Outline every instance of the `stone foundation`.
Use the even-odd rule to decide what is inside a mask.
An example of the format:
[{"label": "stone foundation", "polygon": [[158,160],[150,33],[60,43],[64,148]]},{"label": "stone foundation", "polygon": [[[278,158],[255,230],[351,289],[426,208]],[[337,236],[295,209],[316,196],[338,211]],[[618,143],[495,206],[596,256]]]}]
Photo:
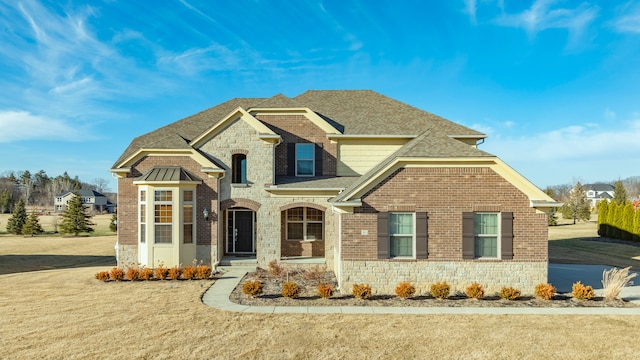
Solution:
[{"label": "stone foundation", "polygon": [[464,261],[452,262],[420,261],[380,261],[368,260],[366,261],[342,261],[342,271],[341,288],[343,293],[350,293],[352,285],[356,283],[364,283],[369,284],[374,294],[394,294],[395,288],[401,280],[411,282],[416,288],[416,295],[428,294],[430,285],[439,281],[446,281],[451,287],[451,293],[462,292],[471,283],[475,281],[483,286],[487,295],[491,295],[499,291],[502,286],[511,286],[520,290],[523,295],[532,295],[537,284],[547,282],[548,262],[504,262]]}]

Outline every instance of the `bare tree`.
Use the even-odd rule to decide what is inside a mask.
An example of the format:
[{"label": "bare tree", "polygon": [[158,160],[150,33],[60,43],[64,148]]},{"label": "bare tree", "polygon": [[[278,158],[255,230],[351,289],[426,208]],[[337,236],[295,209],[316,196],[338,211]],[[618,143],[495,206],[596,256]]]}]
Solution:
[{"label": "bare tree", "polygon": [[104,194],[104,192],[109,190],[109,182],[107,179],[101,178],[97,178],[93,179],[92,183],[95,187],[95,190],[100,193]]}]

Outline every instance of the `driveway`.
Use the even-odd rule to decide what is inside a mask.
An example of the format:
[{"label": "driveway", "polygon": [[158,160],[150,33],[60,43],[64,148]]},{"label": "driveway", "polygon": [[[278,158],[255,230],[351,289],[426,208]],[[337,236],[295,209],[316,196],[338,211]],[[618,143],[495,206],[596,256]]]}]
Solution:
[{"label": "driveway", "polygon": [[[548,275],[549,283],[554,285],[559,293],[566,293],[571,292],[573,283],[580,281],[586,285],[591,285],[599,296],[603,294],[602,277],[603,271],[612,268],[611,266],[601,265],[565,264],[549,264],[548,269]],[[621,298],[638,303],[640,303],[640,274],[632,280],[633,284],[626,287],[621,293]]]}]

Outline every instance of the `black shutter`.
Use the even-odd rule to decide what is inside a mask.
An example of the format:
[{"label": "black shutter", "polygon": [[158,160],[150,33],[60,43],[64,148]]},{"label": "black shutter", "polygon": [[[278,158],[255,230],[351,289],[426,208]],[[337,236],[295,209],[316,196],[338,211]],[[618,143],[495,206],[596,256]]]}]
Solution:
[{"label": "black shutter", "polygon": [[416,212],[416,259],[426,259],[428,256],[428,212]]},{"label": "black shutter", "polygon": [[378,259],[382,259],[389,258],[389,237],[388,230],[389,218],[387,212],[379,212],[377,220],[377,237]]},{"label": "black shutter", "polygon": [[514,236],[513,231],[513,212],[502,212],[501,215],[501,258],[504,260],[509,260],[513,259],[513,240]]},{"label": "black shutter", "polygon": [[474,259],[474,212],[464,212],[462,219],[462,255],[463,259]]},{"label": "black shutter", "polygon": [[295,162],[296,158],[295,149],[295,143],[287,143],[287,173],[286,171],[287,176],[295,176]]},{"label": "black shutter", "polygon": [[323,161],[322,163],[323,155],[323,144],[319,143],[320,144],[315,144],[315,176],[322,176],[323,174]]}]

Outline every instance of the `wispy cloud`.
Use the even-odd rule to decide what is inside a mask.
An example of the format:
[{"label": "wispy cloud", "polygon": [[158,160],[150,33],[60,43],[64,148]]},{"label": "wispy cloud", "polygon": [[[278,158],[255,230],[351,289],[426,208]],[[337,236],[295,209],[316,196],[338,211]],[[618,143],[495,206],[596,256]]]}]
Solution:
[{"label": "wispy cloud", "polygon": [[85,135],[78,129],[69,125],[63,121],[36,115],[26,111],[0,111],[0,143],[39,139],[55,141],[83,141],[92,140],[84,137]]},{"label": "wispy cloud", "polygon": [[566,29],[569,34],[569,45],[575,45],[581,38],[585,30],[589,25],[598,15],[599,11],[599,7],[585,2],[574,8],[560,8],[555,6],[557,2],[556,0],[536,0],[529,9],[519,13],[513,14],[504,13],[494,21],[499,25],[509,27],[523,28],[531,38],[535,37],[538,32],[550,29]]},{"label": "wispy cloud", "polygon": [[640,33],[640,4],[634,4],[632,1],[621,6],[617,10],[618,16],[614,19],[613,19],[611,23],[617,32],[626,33],[633,33],[635,34]]},{"label": "wispy cloud", "polygon": [[476,0],[464,0],[464,12],[469,15],[470,22],[473,24],[477,24],[476,11]]}]

